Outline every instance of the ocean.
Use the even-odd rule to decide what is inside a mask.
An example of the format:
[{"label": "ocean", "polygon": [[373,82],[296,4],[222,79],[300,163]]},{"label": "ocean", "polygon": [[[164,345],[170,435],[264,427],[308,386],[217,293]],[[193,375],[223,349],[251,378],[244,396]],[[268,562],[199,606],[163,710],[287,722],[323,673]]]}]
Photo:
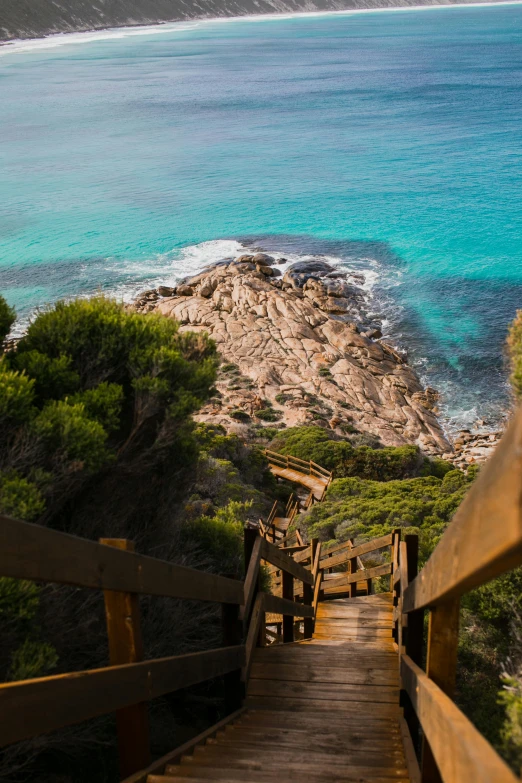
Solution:
[{"label": "ocean", "polygon": [[63,36],[0,47],[0,290],[19,312],[18,332],[36,309],[61,298],[103,292],[128,300],[138,292],[161,283],[168,285],[210,263],[255,246],[293,260],[320,255],[340,266],[363,271],[373,313],[383,321],[385,336],[405,351],[425,383],[440,390],[443,417],[448,429],[470,425],[479,417],[496,426],[509,402],[504,344],[507,326],[522,303],[522,4],[446,7],[215,20]]}]

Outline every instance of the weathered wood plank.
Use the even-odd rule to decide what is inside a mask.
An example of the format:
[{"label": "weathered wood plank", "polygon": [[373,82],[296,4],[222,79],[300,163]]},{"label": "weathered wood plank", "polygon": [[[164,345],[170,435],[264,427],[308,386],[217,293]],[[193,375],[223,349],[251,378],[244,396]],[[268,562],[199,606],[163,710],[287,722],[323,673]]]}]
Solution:
[{"label": "weathered wood plank", "polygon": [[401,674],[404,686],[412,702],[441,773],[444,783],[461,783],[466,780],[475,783],[514,783],[518,780],[505,763],[452,701],[408,656],[403,656],[401,663]]},{"label": "weathered wood plank", "polygon": [[385,575],[390,574],[391,570],[391,566],[390,562],[385,564],[368,569],[360,570],[353,573],[348,573],[341,576],[326,580],[323,583],[323,589],[328,590],[349,585],[353,583],[357,583],[369,579]]},{"label": "weathered wood plank", "polygon": [[[459,614],[460,602],[458,598],[435,607],[430,611],[428,635],[426,675],[450,698],[454,697],[456,681],[459,628]],[[423,783],[440,783],[441,779],[439,770],[432,754],[428,741],[424,743],[421,766]]]},{"label": "weathered wood plank", "polygon": [[379,550],[391,545],[392,541],[392,534],[388,534],[383,536],[353,547],[347,546],[345,550],[336,555],[328,557],[324,557],[325,554],[329,554],[330,550],[323,552],[323,558],[321,561],[321,568],[332,568],[344,563],[353,558],[359,557],[374,551]]},{"label": "weathered wood plank", "polygon": [[279,662],[275,663],[263,663],[254,659],[251,670],[251,677],[259,679],[264,678],[273,680],[298,681],[325,683],[337,683],[371,685],[384,685],[399,686],[399,672],[392,668],[384,669],[363,667],[351,668],[345,668],[333,663],[329,666],[313,666],[308,663],[302,663],[297,667],[292,663]]},{"label": "weathered wood plank", "polygon": [[[245,783],[245,775],[243,769],[235,769],[222,766],[217,769],[210,767],[194,767],[182,766],[175,776],[151,775],[147,783],[171,783],[175,780],[179,783],[206,783],[210,780],[220,783]],[[301,767],[295,768],[285,767],[285,781],[302,783],[304,773],[307,783],[358,783],[390,783],[390,777],[381,777],[367,771],[366,777],[361,777],[359,768],[352,769],[345,771],[338,771],[336,775],[329,771],[325,772],[320,769],[307,769],[305,774]],[[280,768],[273,765],[267,765],[262,771],[249,769],[248,774],[248,783],[280,783]],[[393,777],[394,783],[410,783],[406,778]]]},{"label": "weathered wood plank", "polygon": [[517,412],[492,457],[482,469],[476,481],[455,514],[437,547],[422,570],[405,591],[402,611],[407,612],[436,604],[452,597],[459,596],[517,566],[522,563],[522,516],[521,509],[522,487],[522,408]]},{"label": "weathered wood plank", "polygon": [[262,679],[255,679],[251,677],[249,681],[248,692],[248,697],[263,696],[277,698],[308,698],[321,700],[325,699],[331,701],[347,701],[351,700],[363,702],[382,702],[398,704],[399,696],[399,688],[390,686],[377,686],[344,684],[340,683],[308,682],[302,682]]},{"label": "weathered wood plank", "polygon": [[244,594],[243,605],[240,611],[240,617],[243,621],[249,617],[251,607],[257,591],[259,582],[259,576],[261,560],[262,539],[260,535],[254,541],[244,584]]},{"label": "weathered wood plank", "polygon": [[277,596],[266,594],[264,594],[264,601],[265,611],[276,614],[287,615],[294,617],[314,617],[313,607],[308,606]]},{"label": "weathered wood plank", "polygon": [[[144,653],[141,629],[138,595],[134,593],[124,593],[113,591],[104,591],[104,596],[109,652],[110,665],[115,666],[143,661]],[[116,711],[116,721],[118,745],[119,769],[121,777],[125,777],[149,765],[151,759],[150,753],[148,713],[148,704],[141,702]],[[124,539],[101,539],[99,543],[126,551],[134,551],[134,542]]]},{"label": "weathered wood plank", "polygon": [[245,646],[232,647],[118,666],[78,672],[0,685],[0,746],[6,745],[35,736],[134,704],[150,700],[162,695],[227,673],[243,666],[245,661]]},{"label": "weathered wood plank", "polygon": [[261,549],[261,558],[296,578],[307,584],[313,584],[313,578],[311,572],[298,563],[289,555],[285,554],[284,549],[280,549],[265,540],[262,540]]},{"label": "weathered wood plank", "polygon": [[243,582],[181,566],[132,552],[123,551],[99,543],[60,532],[38,525],[0,516],[0,575],[30,580],[74,585],[88,588],[226,603],[243,604]]},{"label": "weathered wood plank", "polygon": [[282,698],[256,696],[247,698],[246,705],[249,709],[264,709],[303,712],[318,711],[326,712],[331,711],[350,714],[355,713],[365,713],[372,717],[397,718],[400,713],[399,704],[390,704],[378,702],[360,702],[349,699],[345,701],[334,701],[318,699]]}]

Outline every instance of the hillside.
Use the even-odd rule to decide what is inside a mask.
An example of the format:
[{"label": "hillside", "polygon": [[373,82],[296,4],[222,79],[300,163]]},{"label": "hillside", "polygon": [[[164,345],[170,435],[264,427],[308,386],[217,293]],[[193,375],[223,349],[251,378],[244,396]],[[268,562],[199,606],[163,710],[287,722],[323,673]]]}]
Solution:
[{"label": "hillside", "polygon": [[46,0],[0,0],[0,41],[38,37],[65,32],[75,32],[115,27],[153,24],[161,22],[213,17],[230,17],[243,15],[382,7],[451,4],[444,2],[427,2],[423,0],[224,0],[196,0],[192,3],[185,0],[100,0],[95,4],[88,0],[57,0],[51,3]]}]

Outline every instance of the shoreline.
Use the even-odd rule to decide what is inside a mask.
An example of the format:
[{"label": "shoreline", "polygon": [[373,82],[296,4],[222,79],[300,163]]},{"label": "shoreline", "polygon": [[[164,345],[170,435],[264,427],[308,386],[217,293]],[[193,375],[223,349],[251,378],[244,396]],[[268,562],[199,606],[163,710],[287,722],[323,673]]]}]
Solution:
[{"label": "shoreline", "polygon": [[211,264],[197,274],[179,281],[175,286],[163,286],[142,292],[129,307],[141,313],[156,312],[180,321],[182,331],[207,332],[216,342],[222,362],[216,395],[196,416],[199,421],[220,425],[248,440],[252,428],[271,427],[319,426],[333,431],[336,436],[369,445],[371,441],[385,446],[418,445],[425,454],[445,459],[461,469],[485,461],[497,445],[502,432],[483,429],[447,433],[439,413],[437,391],[423,384],[405,357],[384,338],[377,321],[368,315],[369,298],[363,274],[358,271],[338,268],[320,259],[289,263],[287,258],[277,258],[255,248],[245,249],[246,253]]},{"label": "shoreline", "polygon": [[36,35],[23,38],[0,38],[0,56],[9,53],[19,53],[49,49],[65,45],[90,43],[96,41],[113,40],[150,34],[154,35],[186,30],[194,26],[216,23],[273,21],[330,16],[354,15],[390,12],[404,12],[454,8],[503,7],[522,5],[522,0],[486,0],[482,2],[430,2],[420,5],[398,5],[325,10],[268,12],[264,14],[249,14],[230,16],[203,16],[153,22],[97,27],[48,33],[42,36]]}]

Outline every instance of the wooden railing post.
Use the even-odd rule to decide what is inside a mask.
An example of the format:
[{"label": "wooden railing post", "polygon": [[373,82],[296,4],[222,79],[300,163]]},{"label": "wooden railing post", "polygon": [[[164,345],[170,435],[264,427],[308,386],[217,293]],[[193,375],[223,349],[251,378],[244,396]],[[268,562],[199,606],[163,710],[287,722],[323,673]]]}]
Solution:
[{"label": "wooden railing post", "polygon": [[[259,536],[258,530],[254,528],[244,527],[244,551],[245,573],[245,579],[248,572],[254,546]],[[243,625],[244,633],[249,627],[252,613],[256,598],[259,592],[260,586],[260,580],[261,576],[259,574],[253,593],[248,615],[243,617]],[[265,617],[261,617],[259,643],[264,647],[265,639]]]},{"label": "wooden railing post", "polygon": [[[292,601],[294,600],[294,586],[293,588],[294,577],[289,573],[283,570],[282,573],[282,598]],[[290,615],[283,615],[283,643],[290,643],[294,641],[294,618]]]},{"label": "wooden railing post", "polygon": [[[303,603],[309,606],[313,606],[314,590],[314,585],[310,585],[303,582]],[[312,638],[314,629],[314,618],[304,618],[304,639]],[[313,573],[314,564],[318,545],[318,539],[312,539],[310,543],[310,569]]]},{"label": "wooden railing post", "polygon": [[[407,614],[408,622],[404,642],[405,652],[418,666],[422,667],[423,642],[424,630],[424,610],[418,610]],[[406,564],[408,585],[418,575],[418,555],[419,543],[417,535],[407,534],[405,538],[407,560]],[[408,726],[415,750],[419,755],[420,737],[420,723],[407,694],[403,691],[404,717]],[[401,562],[401,568],[405,565]]]},{"label": "wooden railing post", "polygon": [[[143,660],[143,646],[141,633],[138,594],[105,590],[104,596],[109,648],[109,659],[112,666],[139,662]],[[124,778],[145,767],[150,763],[150,753],[148,713],[147,703],[139,703],[116,711],[116,719],[120,775]],[[109,539],[101,538],[100,543],[130,552],[134,552],[134,542],[123,539]]]},{"label": "wooden railing post", "polygon": [[[349,559],[349,573],[354,575],[357,571],[357,567],[358,565],[357,561],[357,557]],[[355,598],[357,595],[357,582],[352,582],[350,585],[350,597]],[[353,548],[354,540],[350,539],[351,548]]]},{"label": "wooden railing post", "polygon": [[[430,609],[428,636],[426,673],[445,694],[453,699],[455,690],[457,661],[460,602],[458,598],[440,604]],[[421,772],[422,783],[442,783],[442,779],[428,742],[424,737]]]},{"label": "wooden railing post", "polygon": [[[400,584],[397,580],[399,575],[399,553],[401,530],[399,529],[395,529],[392,534],[390,590],[392,594],[393,607],[399,607],[399,598]],[[399,628],[401,619],[398,615],[393,628],[393,632],[392,634],[395,642],[399,645]]]},{"label": "wooden railing post", "polygon": [[[227,647],[235,645],[240,645],[242,641],[242,631],[240,619],[240,606],[237,604],[222,604],[222,638],[223,646]],[[241,706],[244,696],[244,689],[241,680],[241,669],[224,674],[225,698],[227,709],[232,713]]]}]

